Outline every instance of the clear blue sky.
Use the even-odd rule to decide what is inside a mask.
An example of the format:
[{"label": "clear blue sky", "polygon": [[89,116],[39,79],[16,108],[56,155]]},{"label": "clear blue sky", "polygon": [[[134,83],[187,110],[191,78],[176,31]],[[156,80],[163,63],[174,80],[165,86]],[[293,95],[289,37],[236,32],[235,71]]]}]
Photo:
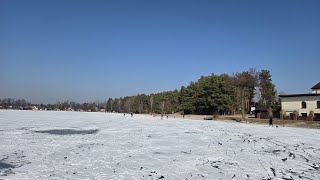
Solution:
[{"label": "clear blue sky", "polygon": [[196,80],[202,75],[230,73],[246,70],[252,67],[270,70],[278,90],[290,93],[305,93],[310,91],[310,87],[320,81],[320,0],[253,0],[249,1],[227,0],[216,1],[193,0],[157,0],[135,1],[113,0],[102,1],[64,0],[34,1],[0,0],[0,98],[8,97],[23,98],[39,103],[55,102],[59,100],[94,101],[103,101],[108,97],[113,97],[173,90]]}]

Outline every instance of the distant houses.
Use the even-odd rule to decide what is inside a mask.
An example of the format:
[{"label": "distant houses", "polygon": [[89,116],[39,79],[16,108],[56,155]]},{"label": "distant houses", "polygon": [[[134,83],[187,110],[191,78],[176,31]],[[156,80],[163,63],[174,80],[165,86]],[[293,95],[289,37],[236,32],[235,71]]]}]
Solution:
[{"label": "distant houses", "polygon": [[32,106],[32,110],[38,110],[40,109],[36,106]]},{"label": "distant houses", "polygon": [[320,121],[320,82],[311,88],[312,92],[308,94],[296,94],[280,95],[281,100],[282,114],[282,118],[284,119],[299,120],[313,120]]}]

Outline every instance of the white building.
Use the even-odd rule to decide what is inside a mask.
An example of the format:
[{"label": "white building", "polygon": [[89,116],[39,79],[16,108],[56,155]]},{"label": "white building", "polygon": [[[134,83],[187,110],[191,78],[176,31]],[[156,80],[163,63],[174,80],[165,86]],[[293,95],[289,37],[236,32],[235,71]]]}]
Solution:
[{"label": "white building", "polygon": [[32,110],[39,110],[38,107],[34,106],[32,106]]},{"label": "white building", "polygon": [[290,116],[294,111],[298,112],[299,116],[304,118],[308,117],[311,111],[313,111],[315,115],[315,120],[319,120],[320,122],[320,81],[318,84],[311,88],[312,89],[312,93],[308,94],[298,94],[280,95],[281,101],[281,105],[282,111],[286,111],[286,116]]}]

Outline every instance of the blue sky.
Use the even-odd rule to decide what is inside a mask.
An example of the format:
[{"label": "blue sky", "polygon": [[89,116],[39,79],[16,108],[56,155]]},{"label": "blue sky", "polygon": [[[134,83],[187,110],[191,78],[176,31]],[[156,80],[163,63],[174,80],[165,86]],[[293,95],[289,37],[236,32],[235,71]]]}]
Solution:
[{"label": "blue sky", "polygon": [[117,97],[142,93],[152,93],[167,90],[173,90],[196,80],[202,75],[232,73],[249,69],[251,67],[270,70],[278,90],[288,93],[307,93],[313,85],[320,81],[320,1],[304,0],[263,0],[239,1],[235,0],[207,1],[169,0],[129,1],[119,0],[97,1],[69,0],[33,1],[1,0],[0,6],[0,97],[24,98],[39,103],[55,102],[60,100],[91,101],[103,101],[109,97]]}]

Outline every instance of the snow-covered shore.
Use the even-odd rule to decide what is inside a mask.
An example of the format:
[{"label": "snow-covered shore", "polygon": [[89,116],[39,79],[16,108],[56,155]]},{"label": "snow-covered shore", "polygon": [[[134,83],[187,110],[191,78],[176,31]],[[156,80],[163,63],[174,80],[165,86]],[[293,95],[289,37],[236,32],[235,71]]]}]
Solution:
[{"label": "snow-covered shore", "polygon": [[290,128],[281,127],[277,128],[262,125],[215,121],[192,121],[176,118],[162,119],[144,115],[131,115],[103,113],[69,112],[0,110],[0,179],[232,179],[293,178],[320,179],[320,131],[316,129]]}]

